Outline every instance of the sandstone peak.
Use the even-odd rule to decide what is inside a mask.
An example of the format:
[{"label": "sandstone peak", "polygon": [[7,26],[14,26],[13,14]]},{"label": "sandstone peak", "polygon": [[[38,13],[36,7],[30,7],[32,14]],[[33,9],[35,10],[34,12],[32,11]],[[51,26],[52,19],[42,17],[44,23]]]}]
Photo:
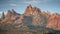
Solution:
[{"label": "sandstone peak", "polygon": [[36,13],[34,12],[39,13],[41,12],[39,8],[35,7],[33,7],[30,5],[28,5],[24,13],[26,15],[32,15]]},{"label": "sandstone peak", "polygon": [[28,5],[26,9],[31,10],[32,8],[31,4],[29,5]]}]

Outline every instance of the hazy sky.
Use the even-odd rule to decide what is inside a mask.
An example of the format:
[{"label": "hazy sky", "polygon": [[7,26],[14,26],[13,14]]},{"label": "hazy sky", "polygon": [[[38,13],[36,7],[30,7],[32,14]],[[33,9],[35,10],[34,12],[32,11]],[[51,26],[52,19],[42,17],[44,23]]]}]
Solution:
[{"label": "hazy sky", "polygon": [[60,13],[60,0],[0,0],[0,17],[3,10],[5,13],[9,10],[13,9],[18,13],[22,13],[20,14],[24,13],[26,6],[30,4],[33,6],[35,6],[39,8],[40,9],[42,10],[40,11],[47,11],[47,10],[52,13],[56,12],[59,13]]}]

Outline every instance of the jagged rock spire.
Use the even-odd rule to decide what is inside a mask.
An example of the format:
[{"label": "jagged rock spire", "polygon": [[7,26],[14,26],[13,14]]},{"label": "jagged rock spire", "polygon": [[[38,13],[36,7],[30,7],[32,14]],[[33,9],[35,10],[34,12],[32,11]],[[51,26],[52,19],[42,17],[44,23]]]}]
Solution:
[{"label": "jagged rock spire", "polygon": [[28,5],[24,13],[26,15],[27,15],[31,14],[32,10],[32,8],[31,4],[29,5]]}]

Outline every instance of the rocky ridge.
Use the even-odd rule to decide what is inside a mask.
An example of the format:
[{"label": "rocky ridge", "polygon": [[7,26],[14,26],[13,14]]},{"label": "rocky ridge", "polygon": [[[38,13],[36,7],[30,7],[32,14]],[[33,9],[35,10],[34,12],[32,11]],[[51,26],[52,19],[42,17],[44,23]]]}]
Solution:
[{"label": "rocky ridge", "polygon": [[[29,28],[34,29],[32,28],[37,29],[39,29],[50,28],[58,30],[60,30],[60,14],[54,13],[56,14],[51,14],[47,12],[42,12],[39,8],[35,7],[33,7],[30,5],[29,4],[25,10],[24,14],[19,14],[14,11],[14,9],[10,10],[9,9],[6,15],[5,16],[3,11],[2,15],[2,19],[0,20],[1,24],[3,23],[5,24],[6,23],[14,25],[14,27],[18,28],[22,28],[31,29]],[[2,25],[0,25],[1,27]],[[4,27],[2,27],[2,28],[3,28]]]}]

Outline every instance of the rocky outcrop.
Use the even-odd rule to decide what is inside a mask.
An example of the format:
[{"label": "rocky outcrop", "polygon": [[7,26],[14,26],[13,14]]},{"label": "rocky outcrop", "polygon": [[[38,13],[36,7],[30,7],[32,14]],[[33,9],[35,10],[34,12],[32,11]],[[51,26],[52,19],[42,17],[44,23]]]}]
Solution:
[{"label": "rocky outcrop", "polygon": [[12,10],[8,10],[7,15],[6,13],[5,19],[2,20],[2,22],[8,22],[17,20],[19,18],[20,14],[16,13],[12,8]]},{"label": "rocky outcrop", "polygon": [[40,12],[48,19],[49,19],[51,15],[50,12],[46,11],[48,12],[42,11],[44,12]]},{"label": "rocky outcrop", "polygon": [[32,7],[30,4],[28,7],[27,5],[26,11],[25,9],[24,15],[36,15],[36,14],[41,12],[39,8],[35,7]]},{"label": "rocky outcrop", "polygon": [[32,11],[32,6],[30,5],[26,7],[28,8],[25,9],[24,15],[28,15],[32,14],[33,10]]},{"label": "rocky outcrop", "polygon": [[56,13],[52,15],[51,16],[48,21],[48,23],[46,27],[55,29],[56,31],[56,29],[59,30],[60,29],[59,25],[60,27],[60,15]]}]

